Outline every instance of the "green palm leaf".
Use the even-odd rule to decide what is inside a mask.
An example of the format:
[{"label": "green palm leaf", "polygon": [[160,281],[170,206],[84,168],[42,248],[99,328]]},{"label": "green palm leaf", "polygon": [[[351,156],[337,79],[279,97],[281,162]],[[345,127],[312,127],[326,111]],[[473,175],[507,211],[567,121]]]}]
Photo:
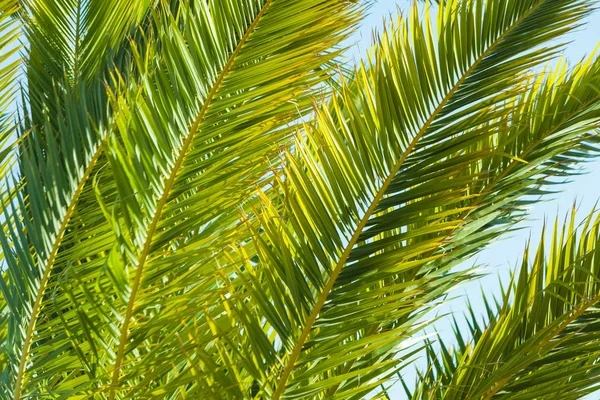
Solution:
[{"label": "green palm leaf", "polygon": [[[59,49],[45,46],[49,40],[66,48],[66,42],[74,37],[78,41],[90,40],[96,34],[95,40],[99,42],[110,39],[103,30],[83,32],[83,17],[78,9],[61,8],[62,14],[50,15],[57,11],[53,6],[67,6],[53,3],[36,2],[24,6],[19,13],[28,36],[27,63],[28,80],[23,100],[30,102],[24,109],[23,122],[18,131],[20,136],[19,156],[20,174],[15,174],[13,169],[5,169],[2,184],[8,185],[10,194],[2,200],[6,225],[1,240],[7,268],[3,280],[3,294],[9,310],[5,326],[9,332],[4,348],[10,364],[3,370],[3,393],[13,393],[15,398],[20,398],[25,374],[29,362],[37,318],[45,319],[41,309],[47,296],[46,289],[53,275],[65,265],[56,266],[56,256],[65,238],[73,229],[70,222],[79,198],[95,168],[102,151],[101,141],[106,132],[107,100],[103,83],[99,78],[110,68],[108,59],[104,63],[104,70],[95,71],[96,79],[68,76],[72,68],[78,68],[79,60],[72,54],[66,54]],[[114,5],[122,18],[126,16],[124,2],[103,2],[101,7],[86,3],[96,24],[107,23],[111,29],[110,19],[115,20],[117,15],[107,13],[107,6]],[[68,18],[74,15],[72,20],[59,22],[52,18]],[[37,63],[38,54],[47,59]],[[81,50],[78,55],[94,56]],[[102,20],[100,10],[106,11]],[[120,23],[129,22],[126,17]]]},{"label": "green palm leaf", "polygon": [[[239,218],[234,206],[252,186],[248,182],[268,172],[268,164],[260,162],[266,148],[276,148],[289,134],[281,128],[312,105],[311,94],[327,76],[321,70],[338,52],[331,49],[345,37],[358,14],[355,6],[335,1],[306,1],[292,10],[285,1],[239,2],[180,3],[173,14],[168,6],[161,6],[154,16],[155,32],[132,49],[142,78],[139,84],[114,75],[116,89],[111,93],[115,124],[120,134],[111,137],[107,153],[111,166],[96,173],[96,189],[101,207],[78,213],[71,218],[84,224],[62,254],[58,254],[59,264],[70,263],[78,267],[65,269],[47,291],[53,295],[44,305],[47,314],[60,314],[61,325],[54,319],[38,320],[36,329],[39,357],[32,357],[31,382],[40,385],[53,385],[56,392],[72,396],[80,391],[79,382],[107,393],[109,397],[121,396],[118,392],[139,381],[146,373],[140,357],[162,339],[154,327],[145,327],[143,315],[150,313],[155,316],[154,325],[163,322],[155,312],[175,293],[185,289],[184,268],[176,268],[172,261],[158,256],[184,245],[190,250],[176,255],[180,260],[188,255],[212,257],[212,241],[223,232],[203,228],[217,217],[225,225]],[[147,385],[137,386],[135,390],[165,390],[162,386],[172,378],[172,360],[164,359],[169,370]],[[165,283],[158,272],[165,266],[170,269],[168,276],[174,283],[162,292],[155,293]],[[44,356],[49,353],[71,355],[70,367]],[[236,182],[234,189],[216,190],[210,184],[227,179]],[[178,234],[172,237],[172,218],[178,218]],[[113,314],[119,313],[120,327],[115,330]],[[51,378],[60,371],[62,378],[58,386]],[[86,192],[80,203],[94,201]],[[189,392],[204,390],[201,382]],[[235,155],[245,147],[244,159]],[[192,230],[191,234],[179,235],[182,229]],[[117,178],[105,185],[106,177]],[[105,300],[82,303],[93,298]],[[146,54],[162,54],[152,59]],[[87,374],[87,382],[77,378]],[[159,371],[155,364],[148,371]],[[96,224],[97,217],[107,222]],[[91,237],[95,244],[89,248]]]},{"label": "green palm leaf", "polygon": [[14,16],[19,10],[18,1],[4,0],[0,4],[0,172],[1,176],[5,176],[10,170],[15,161],[11,157],[16,141],[14,135],[14,125],[11,114],[14,113],[14,106],[16,87],[16,75],[20,60],[18,53],[21,47],[17,42],[20,31],[20,25],[14,21]]},{"label": "green palm leaf", "polygon": [[25,0],[20,16],[24,23],[28,44],[28,58],[27,63],[29,111],[33,124],[43,124],[43,114],[45,109],[58,113],[60,103],[51,93],[57,89],[66,90],[78,86],[98,85],[98,74],[106,74],[107,64],[120,63],[119,49],[123,47],[124,38],[142,19],[148,8],[149,0],[136,1],[122,0]]},{"label": "green palm leaf", "polygon": [[520,271],[496,307],[488,306],[488,320],[483,327],[474,316],[467,319],[471,330],[466,337],[456,328],[458,347],[453,348],[441,343],[440,355],[429,351],[427,373],[421,376],[414,391],[409,391],[410,398],[416,399],[436,397],[445,399],[482,398],[549,399],[553,398],[576,399],[596,391],[598,380],[597,362],[600,352],[597,336],[598,300],[600,296],[598,285],[598,246],[599,242],[597,213],[591,213],[580,227],[575,226],[575,210],[570,221],[566,221],[562,229],[557,219],[549,248],[544,233],[533,260],[529,260],[529,249],[526,250]]},{"label": "green palm leaf", "polygon": [[[1,1],[0,6],[0,176],[7,176],[15,165],[15,148],[17,143],[14,124],[12,118],[16,87],[16,82],[15,78],[20,60],[17,55],[20,46],[16,43],[19,33],[19,25],[12,19],[19,9],[17,1]],[[8,333],[7,316],[7,303],[1,290],[0,293],[0,343],[5,343]],[[0,352],[0,367],[3,371],[7,366],[7,360],[4,352]],[[9,196],[4,187],[0,191],[2,198]],[[2,261],[5,254],[2,253]]]},{"label": "green palm leaf", "polygon": [[[359,397],[380,383],[401,360],[396,346],[414,334],[415,322],[424,308],[462,278],[445,273],[457,262],[457,257],[472,253],[501,231],[497,227],[525,190],[541,182],[533,177],[544,172],[544,166],[531,162],[527,168],[515,168],[511,162],[521,154],[523,143],[543,153],[547,162],[553,154],[525,136],[551,137],[553,130],[522,130],[499,117],[506,114],[520,73],[552,54],[552,49],[535,49],[538,44],[569,29],[569,14],[575,22],[585,9],[582,4],[533,2],[527,5],[520,3],[449,3],[439,11],[437,41],[422,24],[415,8],[410,24],[402,22],[390,28],[390,35],[381,40],[372,65],[357,72],[358,83],[328,109],[320,110],[314,125],[305,127],[307,138],[298,140],[298,156],[291,156],[280,187],[285,198],[282,212],[267,201],[261,211],[263,235],[257,232],[255,242],[265,241],[259,253],[263,266],[265,291],[273,296],[262,299],[249,287],[258,315],[270,315],[286,353],[275,363],[263,390],[274,398],[315,396],[325,390],[342,398]],[[594,116],[574,137],[567,134],[569,123],[557,148],[568,149],[597,123],[597,95],[590,89],[593,105],[577,109],[583,119]],[[535,27],[554,18],[553,32],[540,28],[537,36]],[[448,190],[440,191],[440,178],[448,182]],[[447,48],[458,49],[461,44],[467,46],[451,56]],[[455,24],[473,25],[470,29],[456,30]],[[484,15],[484,22],[478,26],[476,15]],[[469,35],[489,41],[469,40]],[[280,325],[288,315],[289,325]],[[505,199],[497,197],[500,187]],[[362,392],[355,391],[359,381]]]},{"label": "green palm leaf", "polygon": [[[551,194],[554,185],[577,172],[574,165],[597,154],[597,128],[600,121],[600,61],[593,56],[570,68],[564,62],[538,73],[530,71],[554,58],[564,47],[555,40],[574,29],[593,8],[592,0],[450,0],[423,14],[415,5],[408,17],[388,25],[364,63],[353,70],[335,64],[365,7],[340,0],[178,0],[168,1],[26,0],[17,15],[27,37],[23,63],[27,72],[19,123],[1,129],[7,152],[0,161],[2,184],[2,262],[0,330],[1,393],[12,398],[324,398],[357,399],[375,395],[383,383],[407,366],[424,349],[432,356],[432,347],[419,337],[432,321],[428,312],[443,301],[448,291],[474,275],[454,267],[512,228],[535,197]],[[419,387],[443,391],[436,381],[459,379],[481,397],[503,393],[527,397],[523,382],[496,384],[513,379],[519,368],[498,369],[491,376],[459,375],[445,346],[445,372],[425,374]],[[590,373],[573,373],[576,362],[568,363],[572,383],[552,365],[537,376],[557,376],[576,393],[583,392]],[[14,87],[13,65],[0,74],[0,87]],[[592,343],[565,342],[576,352],[594,348]],[[0,14],[0,25],[15,9]]]}]

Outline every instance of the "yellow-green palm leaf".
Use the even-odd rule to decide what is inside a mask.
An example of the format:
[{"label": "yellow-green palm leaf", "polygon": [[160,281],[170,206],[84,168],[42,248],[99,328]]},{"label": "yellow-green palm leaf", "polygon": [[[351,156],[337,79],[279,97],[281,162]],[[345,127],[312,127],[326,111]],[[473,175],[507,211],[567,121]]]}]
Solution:
[{"label": "yellow-green palm leaf", "polygon": [[[365,60],[353,68],[338,57],[370,2],[331,0],[27,0],[0,8],[0,26],[22,26],[22,31],[0,30],[0,46],[18,34],[24,35],[22,87],[18,118],[0,121],[2,197],[0,336],[2,343],[0,393],[8,398],[206,399],[356,399],[374,397],[424,349],[431,355],[433,347],[419,338],[431,321],[429,313],[456,285],[476,277],[457,266],[514,226],[537,196],[551,194],[553,186],[577,171],[576,165],[598,154],[597,128],[600,123],[600,61],[593,56],[575,65],[553,61],[563,48],[562,36],[576,28],[595,6],[592,0],[449,0],[423,12],[418,6],[385,27]],[[462,398],[439,383],[451,382],[474,399],[506,394],[525,398],[535,391],[520,384],[531,367],[499,367],[487,375],[470,373],[471,364],[490,358],[460,345],[461,360],[443,354],[448,366],[423,375],[413,397],[426,398],[427,392]],[[585,360],[588,372],[577,373],[569,360],[561,375],[550,361],[537,375],[562,388],[566,398],[575,397],[593,385],[594,351]],[[489,328],[478,327],[477,346],[489,348],[484,336],[503,324],[519,332],[518,321],[492,316]],[[0,72],[0,92],[16,89],[15,64]],[[524,342],[509,358],[534,360],[540,353]],[[563,340],[578,354],[594,344]],[[530,284],[525,272],[513,293]],[[562,319],[559,303],[552,307],[554,320]],[[512,312],[508,301],[497,314]],[[556,355],[557,345],[544,354]]]}]

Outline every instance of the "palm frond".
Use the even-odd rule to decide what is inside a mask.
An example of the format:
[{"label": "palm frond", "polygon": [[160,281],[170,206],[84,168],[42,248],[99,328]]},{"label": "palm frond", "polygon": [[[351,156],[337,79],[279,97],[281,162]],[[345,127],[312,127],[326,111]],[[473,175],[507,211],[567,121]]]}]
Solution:
[{"label": "palm frond", "polygon": [[34,124],[43,124],[43,114],[47,109],[58,113],[60,105],[53,94],[56,90],[68,90],[76,86],[85,86],[96,82],[99,76],[108,71],[107,65],[118,61],[113,59],[123,45],[128,34],[132,33],[148,9],[149,1],[114,0],[24,0],[23,10],[20,14],[27,34],[27,68],[28,84],[26,90],[30,116]]},{"label": "palm frond", "polygon": [[339,0],[229,0],[138,2],[127,0],[26,1],[21,17],[30,39],[27,88],[19,144],[19,174],[5,174],[1,243],[3,261],[0,338],[3,342],[1,391],[15,398],[323,398],[358,399],[381,389],[383,382],[409,364],[425,345],[418,336],[431,321],[428,313],[455,285],[473,277],[469,271],[456,272],[454,267],[513,226],[534,196],[551,194],[554,184],[577,172],[572,165],[597,154],[597,129],[600,122],[600,61],[593,56],[570,69],[564,64],[538,74],[529,70],[554,58],[563,47],[554,40],[577,27],[593,8],[592,0],[451,0],[422,15],[416,5],[410,16],[388,26],[365,62],[352,73],[342,68],[335,79],[335,63],[342,41],[351,33],[364,8]]},{"label": "palm frond", "polygon": [[597,337],[598,303],[600,299],[599,268],[600,221],[596,212],[592,212],[578,228],[575,224],[575,209],[562,227],[556,220],[549,248],[544,230],[533,261],[527,245],[520,271],[513,279],[507,292],[503,293],[500,304],[488,307],[487,322],[482,325],[473,315],[466,318],[470,330],[466,337],[457,326],[455,330],[458,345],[454,348],[438,338],[441,350],[438,355],[434,350],[429,351],[427,371],[420,376],[415,389],[407,391],[411,399],[513,398],[518,399],[578,399],[597,390],[599,381],[597,361],[600,356],[600,344]]},{"label": "palm frond", "polygon": [[[178,376],[172,367],[185,353],[171,353],[176,360],[165,358],[160,365],[146,364],[143,357],[165,338],[155,327],[177,316],[163,312],[173,294],[185,292],[189,277],[205,273],[197,265],[213,258],[214,241],[225,241],[232,223],[240,219],[236,206],[269,169],[264,154],[289,138],[287,125],[312,106],[312,98],[328,75],[322,68],[339,53],[335,46],[346,37],[359,15],[359,7],[341,1],[311,0],[300,2],[250,0],[242,1],[180,2],[174,10],[166,3],[153,15],[154,35],[131,47],[141,79],[139,84],[115,74],[111,100],[118,134],[111,137],[106,154],[111,164],[94,176],[97,199],[93,199],[89,190],[81,195],[80,204],[100,203],[100,207],[79,207],[71,219],[83,225],[57,255],[58,265],[71,265],[48,282],[48,298],[43,305],[45,315],[59,315],[60,325],[55,318],[38,318],[34,338],[36,354],[31,355],[27,376],[30,389],[42,394],[50,386],[63,396],[106,394],[110,398],[126,396],[163,396],[167,384]],[[223,390],[240,394],[240,383],[231,384],[232,376]],[[208,390],[200,380],[188,389],[189,394]],[[48,352],[68,358],[70,367],[47,356]],[[199,261],[189,263],[180,261],[191,255]],[[215,229],[217,219],[224,227]],[[151,375],[150,384],[141,381]]]},{"label": "palm frond", "polygon": [[10,160],[16,142],[16,138],[14,132],[15,126],[12,115],[15,111],[16,89],[16,79],[17,69],[21,61],[18,52],[21,47],[17,41],[21,30],[20,24],[14,20],[14,16],[19,9],[18,0],[2,0],[0,3],[0,176],[6,176],[10,170],[14,162]]},{"label": "palm frond", "polygon": [[[20,31],[20,25],[14,21],[14,15],[19,10],[18,2],[14,0],[9,1],[3,0],[0,4],[0,176],[4,177],[11,173],[16,161],[14,152],[18,142],[15,132],[15,124],[13,118],[16,89],[16,75],[20,60],[17,54],[20,47],[17,42]],[[3,290],[0,290],[0,343],[6,343],[8,331],[7,319],[8,315],[7,305]],[[0,354],[0,369],[4,370],[7,366],[8,360],[3,350]],[[4,198],[11,195],[4,192],[6,188],[2,187],[0,191],[0,197]],[[0,256],[0,267],[5,264],[3,252]],[[0,219],[4,231],[4,215]]]},{"label": "palm frond", "polygon": [[[268,199],[254,214],[262,215],[262,223],[254,238],[259,251],[260,269],[231,285],[231,320],[243,333],[251,329],[240,316],[252,304],[256,314],[249,323],[265,318],[257,327],[264,332],[260,339],[255,327],[246,347],[274,346],[262,352],[266,360],[280,354],[264,371],[263,396],[297,398],[325,393],[342,398],[359,398],[380,384],[403,360],[398,347],[418,330],[417,320],[433,301],[465,277],[447,273],[460,256],[475,251],[506,228],[495,227],[518,205],[518,197],[539,183],[545,164],[521,162],[522,148],[543,153],[544,162],[552,162],[553,153],[537,145],[534,138],[552,138],[560,153],[567,151],[598,125],[598,93],[573,79],[572,89],[578,88],[593,101],[588,107],[578,104],[577,117],[592,118],[572,137],[568,132],[574,126],[565,113],[561,140],[556,140],[548,126],[553,121],[536,112],[525,114],[523,118],[540,118],[548,125],[512,125],[520,114],[514,113],[509,120],[501,117],[515,106],[536,111],[529,103],[545,99],[542,90],[532,98],[518,96],[517,104],[512,103],[526,70],[553,55],[555,48],[538,48],[540,44],[571,29],[587,11],[586,3],[533,1],[529,3],[499,2],[450,2],[439,9],[437,38],[433,37],[429,19],[423,24],[415,7],[410,20],[391,27],[373,54],[373,63],[357,71],[357,79],[327,108],[318,110],[316,120],[304,128],[279,184],[283,198],[281,208]],[[598,65],[582,72],[593,84]],[[528,167],[516,168],[513,160]],[[498,199],[500,188],[507,198]],[[232,343],[243,340],[235,334]],[[551,83],[545,89],[557,90]]]},{"label": "palm frond", "polygon": [[[10,196],[2,201],[7,223],[6,231],[0,236],[7,269],[3,281],[4,295],[9,305],[10,313],[8,326],[11,334],[5,348],[12,364],[4,370],[3,381],[15,390],[4,388],[4,392],[14,392],[15,398],[20,398],[21,380],[27,366],[32,339],[41,304],[47,297],[45,291],[48,281],[54,273],[56,255],[69,228],[69,222],[81,192],[94,168],[100,152],[98,143],[104,131],[102,126],[100,133],[90,124],[89,113],[96,104],[90,104],[81,98],[76,101],[64,100],[69,111],[61,116],[63,126],[60,132],[61,145],[53,139],[57,133],[47,126],[43,150],[31,135],[20,146],[20,160],[22,180],[13,182]],[[69,152],[76,156],[60,158]],[[87,162],[86,167],[82,167],[81,162]]]},{"label": "palm frond", "polygon": [[[48,317],[41,312],[42,304],[49,298],[46,289],[51,278],[62,271],[66,264],[56,265],[57,252],[64,246],[64,238],[75,232],[71,220],[81,194],[88,185],[88,179],[98,167],[97,163],[102,153],[102,142],[107,132],[108,100],[104,83],[99,78],[108,71],[110,62],[106,61],[103,71],[97,71],[95,80],[65,80],[67,60],[60,61],[62,73],[56,76],[49,76],[47,85],[31,76],[35,63],[35,38],[28,43],[30,49],[26,55],[29,71],[24,103],[37,95],[42,100],[38,109],[33,103],[22,104],[23,123],[14,131],[19,135],[18,168],[7,168],[2,176],[2,185],[8,188],[2,199],[4,228],[0,238],[5,265],[2,281],[2,290],[7,306],[6,322],[7,336],[3,353],[7,358],[7,367],[3,369],[2,392],[20,399],[26,371],[28,367],[36,328],[36,320]],[[28,4],[20,14],[27,31],[40,33],[44,23],[41,15],[49,11],[41,1],[34,5]],[[100,30],[86,36],[101,41],[107,39]],[[124,3],[111,2],[115,7],[114,12],[122,12]],[[68,29],[62,26],[51,26],[54,30]],[[40,40],[51,40],[47,37],[35,37]],[[34,6],[34,19],[29,13]],[[46,56],[50,56],[51,50],[47,49]],[[55,18],[67,18],[64,14]]]}]

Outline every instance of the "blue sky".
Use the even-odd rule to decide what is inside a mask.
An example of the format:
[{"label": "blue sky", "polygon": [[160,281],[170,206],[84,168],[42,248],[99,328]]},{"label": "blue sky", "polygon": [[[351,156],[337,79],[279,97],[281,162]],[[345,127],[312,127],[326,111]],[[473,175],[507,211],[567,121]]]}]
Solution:
[{"label": "blue sky", "polygon": [[[452,294],[458,298],[441,312],[455,312],[460,319],[466,300],[470,293],[475,309],[480,302],[482,288],[487,293],[499,293],[499,278],[506,282],[512,269],[520,262],[526,242],[530,237],[534,246],[538,240],[545,219],[552,224],[557,215],[563,218],[576,201],[578,206],[580,219],[591,211],[600,197],[600,159],[582,166],[582,175],[575,177],[561,187],[562,191],[553,197],[530,208],[529,219],[520,225],[522,229],[495,243],[479,254],[477,258],[469,261],[470,265],[477,264],[485,265],[488,276],[465,286]],[[380,0],[370,11],[370,12],[356,36],[357,48],[353,53],[356,58],[362,55],[372,42],[372,31],[382,26],[383,19],[397,14],[398,10],[407,10],[413,2],[412,0]],[[570,43],[564,51],[565,57],[574,63],[592,52],[600,39],[600,10],[589,17],[585,26],[570,34],[567,38]],[[436,325],[436,329],[444,336],[453,337],[449,324],[443,322]],[[398,384],[390,393],[394,400],[405,398]],[[411,383],[415,374],[407,371],[406,376]],[[483,309],[480,305],[479,313],[483,313]]]}]

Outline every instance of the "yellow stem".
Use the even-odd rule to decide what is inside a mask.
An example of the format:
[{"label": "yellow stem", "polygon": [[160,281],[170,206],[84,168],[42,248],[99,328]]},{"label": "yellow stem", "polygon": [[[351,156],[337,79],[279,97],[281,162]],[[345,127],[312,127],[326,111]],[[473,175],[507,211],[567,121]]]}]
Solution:
[{"label": "yellow stem", "polygon": [[159,222],[162,216],[162,212],[168,201],[169,195],[174,185],[177,174],[182,165],[186,155],[200,126],[206,115],[208,108],[221,86],[226,76],[230,71],[236,58],[239,54],[260,21],[274,0],[267,0],[265,4],[245,33],[223,69],[208,95],[200,112],[191,127],[169,177],[166,182],[163,192],[159,200],[152,220],[149,226],[145,242],[137,264],[138,264],[132,287],[124,320],[120,332],[119,346],[112,377],[110,392],[109,396],[110,400],[114,400],[115,396],[115,392],[120,376],[120,371],[122,364],[129,333],[129,328],[135,304],[137,294],[140,287],[141,279],[145,264],[150,253],[154,236]]}]

